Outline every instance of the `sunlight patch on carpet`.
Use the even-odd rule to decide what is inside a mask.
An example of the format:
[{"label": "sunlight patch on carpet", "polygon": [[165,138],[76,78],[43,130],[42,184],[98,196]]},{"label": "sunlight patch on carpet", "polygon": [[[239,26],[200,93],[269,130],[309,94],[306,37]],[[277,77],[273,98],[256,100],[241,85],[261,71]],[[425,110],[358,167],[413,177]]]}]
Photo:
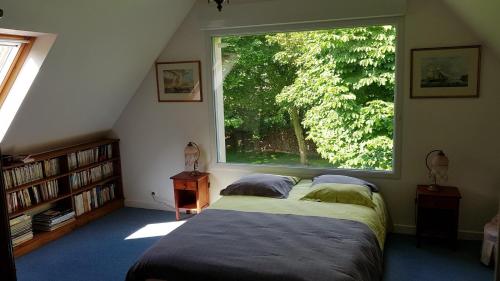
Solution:
[{"label": "sunlight patch on carpet", "polygon": [[164,236],[168,234],[186,222],[184,221],[174,221],[176,222],[157,223],[153,224],[149,224],[138,230],[124,239],[127,240],[138,239],[155,237]]}]

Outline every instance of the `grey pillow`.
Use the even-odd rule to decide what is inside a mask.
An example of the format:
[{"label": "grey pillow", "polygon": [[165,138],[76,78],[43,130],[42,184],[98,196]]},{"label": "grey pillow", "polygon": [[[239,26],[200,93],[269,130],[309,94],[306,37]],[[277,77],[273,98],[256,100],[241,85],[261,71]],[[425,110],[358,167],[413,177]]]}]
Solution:
[{"label": "grey pillow", "polygon": [[287,198],[290,191],[294,185],[298,182],[297,178],[286,176],[267,174],[250,174],[252,175],[245,176],[221,190],[220,195],[226,196],[231,195],[237,195],[258,196],[276,198],[281,198],[279,199]]},{"label": "grey pillow", "polygon": [[332,183],[347,184],[351,184],[362,185],[367,187],[373,192],[377,192],[379,191],[378,187],[374,184],[372,183],[358,178],[340,175],[320,175],[322,176],[315,177],[313,180],[312,186],[323,183]]}]

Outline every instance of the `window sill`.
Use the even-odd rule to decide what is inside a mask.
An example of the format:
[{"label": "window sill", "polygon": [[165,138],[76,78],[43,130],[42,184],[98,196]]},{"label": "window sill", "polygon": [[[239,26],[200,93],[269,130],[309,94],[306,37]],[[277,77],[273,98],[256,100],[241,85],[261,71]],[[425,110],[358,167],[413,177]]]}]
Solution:
[{"label": "window sill", "polygon": [[266,173],[283,174],[301,177],[302,178],[310,178],[324,174],[335,174],[372,179],[400,179],[400,174],[396,169],[392,171],[367,170],[343,169],[310,167],[294,166],[275,165],[257,164],[235,163],[227,163],[217,162],[210,165],[208,170],[213,173],[220,172],[239,172]]}]

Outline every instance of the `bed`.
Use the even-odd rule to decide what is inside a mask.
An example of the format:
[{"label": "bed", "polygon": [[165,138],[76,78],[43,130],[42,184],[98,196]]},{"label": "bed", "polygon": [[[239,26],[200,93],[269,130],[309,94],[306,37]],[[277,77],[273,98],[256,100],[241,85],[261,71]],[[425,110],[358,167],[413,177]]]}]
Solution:
[{"label": "bed", "polygon": [[288,198],[283,199],[249,196],[224,196],[207,209],[168,235],[162,238],[142,255],[140,259],[131,267],[127,275],[127,281],[146,281],[237,280],[247,281],[264,280],[297,280],[379,281],[382,277],[383,249],[385,240],[387,223],[387,214],[384,202],[379,193],[373,193],[374,208],[351,204],[317,202],[300,200],[311,188],[311,180],[301,180],[290,192]]}]

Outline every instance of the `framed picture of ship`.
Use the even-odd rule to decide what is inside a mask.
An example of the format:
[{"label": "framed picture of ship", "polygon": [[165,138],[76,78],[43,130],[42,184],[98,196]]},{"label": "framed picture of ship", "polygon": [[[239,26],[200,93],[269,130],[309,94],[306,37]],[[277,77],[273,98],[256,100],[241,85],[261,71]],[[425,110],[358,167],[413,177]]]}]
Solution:
[{"label": "framed picture of ship", "polygon": [[481,46],[461,46],[458,47],[424,48],[411,50],[411,81],[410,98],[467,98],[479,96],[480,71],[481,50]]},{"label": "framed picture of ship", "polygon": [[201,65],[200,61],[184,61],[180,62],[156,62],[156,74],[157,82],[158,100],[160,102],[202,102],[201,71]]}]

